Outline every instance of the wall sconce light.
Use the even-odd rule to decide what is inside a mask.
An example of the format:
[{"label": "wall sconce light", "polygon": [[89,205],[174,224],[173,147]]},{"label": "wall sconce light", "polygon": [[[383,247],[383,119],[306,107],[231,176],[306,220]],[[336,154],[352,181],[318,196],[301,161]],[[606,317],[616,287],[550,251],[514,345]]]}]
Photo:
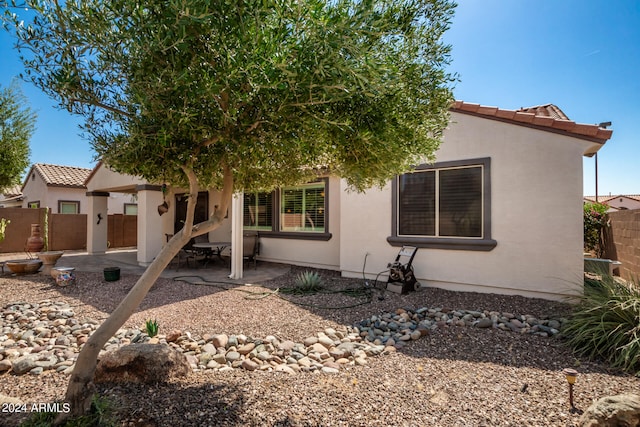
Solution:
[{"label": "wall sconce light", "polygon": [[99,225],[102,219],[103,219],[101,213],[98,213],[97,215],[98,221],[97,219],[97,224]]}]

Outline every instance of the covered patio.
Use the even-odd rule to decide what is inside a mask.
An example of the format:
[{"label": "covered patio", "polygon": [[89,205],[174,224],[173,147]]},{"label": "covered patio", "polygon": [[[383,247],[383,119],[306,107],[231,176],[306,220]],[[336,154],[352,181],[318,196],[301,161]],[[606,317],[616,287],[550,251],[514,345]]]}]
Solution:
[{"label": "covered patio", "polygon": [[[161,277],[172,279],[180,277],[184,280],[192,283],[203,282],[220,282],[244,285],[256,284],[286,274],[290,269],[289,265],[276,263],[260,262],[259,268],[255,269],[251,267],[245,268],[243,279],[230,279],[228,266],[220,263],[210,264],[205,267],[192,265],[187,268],[182,265],[178,268],[177,263],[173,262],[162,272]],[[121,274],[142,275],[146,267],[140,266],[137,260],[137,249],[110,249],[101,254],[92,254],[82,251],[66,251],[58,261],[55,267],[73,267],[78,272],[91,272],[102,273],[105,267],[120,267]],[[0,257],[0,261],[17,258],[16,254],[4,254]]]},{"label": "covered patio", "polygon": [[[184,190],[172,189],[167,193],[163,193],[161,185],[150,184],[139,178],[114,172],[100,161],[85,182],[89,199],[87,230],[87,253],[93,255],[104,255],[108,247],[106,218],[107,214],[107,201],[111,192],[136,194],[138,214],[136,263],[143,268],[151,264],[169,238],[181,228],[182,224],[181,212],[186,211],[186,200]],[[232,247],[229,266],[226,271],[226,278],[242,279],[244,274],[243,269],[243,252],[242,215],[234,215],[234,212],[243,212],[243,200],[241,196],[235,196],[228,214],[229,219],[217,229],[205,235],[209,242],[228,242],[227,246]],[[209,190],[200,192],[196,209],[196,222],[204,221],[218,208],[220,195],[217,191]]]}]

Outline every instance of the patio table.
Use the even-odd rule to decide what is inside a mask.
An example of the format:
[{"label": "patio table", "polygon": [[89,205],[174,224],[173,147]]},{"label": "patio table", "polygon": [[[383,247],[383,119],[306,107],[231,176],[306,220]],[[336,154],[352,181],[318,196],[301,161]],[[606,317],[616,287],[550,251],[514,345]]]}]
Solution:
[{"label": "patio table", "polygon": [[[194,248],[203,250],[205,254],[205,260],[211,259],[212,255],[216,255],[220,261],[224,263],[224,259],[222,258],[221,253],[226,248],[231,246],[231,242],[202,242],[198,243],[194,243],[192,246]],[[206,260],[204,264],[206,265]]]}]

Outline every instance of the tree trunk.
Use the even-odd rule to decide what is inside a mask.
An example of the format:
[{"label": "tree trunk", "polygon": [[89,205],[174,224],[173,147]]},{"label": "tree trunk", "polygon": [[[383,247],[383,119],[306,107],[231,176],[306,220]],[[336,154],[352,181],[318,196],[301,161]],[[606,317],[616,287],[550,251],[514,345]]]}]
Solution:
[{"label": "tree trunk", "polygon": [[59,425],[70,419],[80,416],[89,411],[95,390],[93,380],[99,353],[108,340],[116,333],[135,311],[162,272],[173,258],[192,236],[200,235],[216,229],[222,222],[230,204],[233,192],[233,181],[232,172],[225,166],[224,184],[221,195],[220,208],[209,220],[195,225],[193,223],[198,191],[199,190],[195,175],[191,170],[185,170],[190,182],[190,195],[187,205],[187,213],[184,227],[168,242],[149,266],[120,304],[89,338],[80,352],[71,376],[65,396],[65,402],[70,404],[71,410],[67,413],[60,413],[56,419],[54,424]]}]

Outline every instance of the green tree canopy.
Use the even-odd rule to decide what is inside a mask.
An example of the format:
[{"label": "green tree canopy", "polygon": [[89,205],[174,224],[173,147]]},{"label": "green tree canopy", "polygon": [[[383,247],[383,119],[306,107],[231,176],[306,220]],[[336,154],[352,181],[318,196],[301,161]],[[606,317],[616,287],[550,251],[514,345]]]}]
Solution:
[{"label": "green tree canopy", "polygon": [[67,1],[62,7],[53,0],[33,3],[37,14],[31,26],[17,26],[28,78],[68,109],[86,117],[85,128],[99,157],[118,171],[139,175],[152,181],[166,180],[175,184],[186,184],[185,165],[196,173],[200,187],[222,186],[223,163],[232,170],[236,189],[266,189],[307,179],[315,166],[322,166],[343,177],[358,189],[381,183],[426,158],[430,159],[447,123],[453,78],[444,71],[450,49],[440,41],[448,25],[455,5],[443,0],[332,1],[316,0],[240,1],[236,0],[143,2],[127,0]]},{"label": "green tree canopy", "polygon": [[[440,40],[450,23],[455,5],[449,0],[196,0],[137,1],[133,0],[36,0],[28,2],[28,13],[6,8],[5,21],[13,24],[26,71],[24,77],[57,100],[62,107],[85,118],[84,129],[99,157],[117,171],[141,176],[151,181],[190,186],[185,227],[168,242],[126,297],[85,344],[77,360],[65,398],[73,410],[62,418],[80,413],[90,407],[93,375],[99,350],[135,310],[164,268],[191,236],[214,230],[224,219],[233,191],[269,190],[277,186],[302,182],[316,176],[319,168],[341,176],[358,191],[379,184],[421,162],[432,159],[447,122],[454,78],[443,69],[449,62],[449,48]],[[193,225],[197,190],[212,187],[222,190],[218,209],[208,221]],[[32,16],[30,25],[21,21]]]},{"label": "green tree canopy", "polygon": [[27,99],[23,94],[17,81],[14,80],[7,88],[0,87],[0,190],[15,184],[19,183],[21,176],[29,165],[29,159],[30,151],[29,142],[35,129],[36,113],[29,108]]}]

